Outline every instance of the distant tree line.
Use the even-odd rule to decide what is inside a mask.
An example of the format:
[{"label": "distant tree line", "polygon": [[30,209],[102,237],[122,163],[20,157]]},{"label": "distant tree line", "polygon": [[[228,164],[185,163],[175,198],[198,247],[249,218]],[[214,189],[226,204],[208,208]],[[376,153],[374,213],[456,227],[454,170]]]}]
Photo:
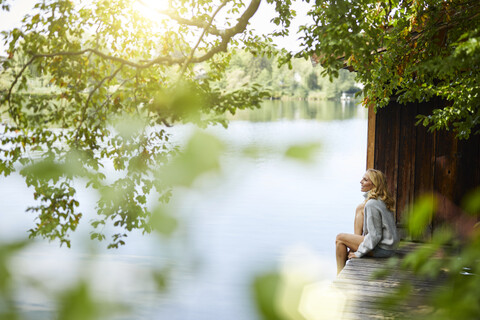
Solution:
[{"label": "distant tree line", "polygon": [[236,50],[231,53],[230,62],[227,68],[225,75],[219,83],[221,89],[228,90],[236,89],[247,84],[256,83],[260,84],[263,88],[269,90],[274,98],[281,99],[295,98],[317,100],[330,100],[339,99],[343,93],[353,94],[361,90],[358,83],[355,80],[355,74],[345,70],[340,70],[339,77],[330,81],[328,76],[322,76],[323,67],[304,59],[292,59],[291,68],[286,64],[279,66],[279,62],[277,57],[268,57],[264,55],[255,55],[249,52],[242,50]]}]

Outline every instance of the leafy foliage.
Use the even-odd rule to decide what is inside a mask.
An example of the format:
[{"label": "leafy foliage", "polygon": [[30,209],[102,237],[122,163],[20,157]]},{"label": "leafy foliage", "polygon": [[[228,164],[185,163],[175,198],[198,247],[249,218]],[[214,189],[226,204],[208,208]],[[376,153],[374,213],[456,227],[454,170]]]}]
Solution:
[{"label": "leafy foliage", "polygon": [[467,138],[472,134],[480,133],[477,126],[480,122],[480,89],[478,85],[480,78],[479,62],[480,58],[480,6],[478,1],[464,0],[445,1],[441,0],[403,1],[368,0],[360,1],[337,0],[333,1],[318,1],[309,13],[315,23],[303,27],[303,50],[297,55],[306,57],[315,55],[331,77],[338,76],[338,69],[345,66],[356,71],[358,81],[364,84],[364,105],[373,104],[377,109],[386,106],[393,97],[404,103],[418,101],[427,101],[436,96],[442,98],[447,104],[438,104],[432,114],[419,116],[418,121],[433,130],[442,129],[453,129],[459,138]]},{"label": "leafy foliage", "polygon": [[[53,281],[48,275],[51,270],[51,261],[47,259],[49,272],[45,273],[41,262],[32,264],[31,252],[39,249],[35,247],[36,241],[24,240],[9,243],[0,239],[0,319],[31,319],[30,310],[24,303],[31,295],[40,293],[46,303],[41,301],[41,311],[35,310],[34,318],[77,319],[94,319],[143,318],[135,300],[137,293],[129,288],[124,292],[108,291],[109,281],[104,279],[99,281],[102,271],[102,265],[105,260],[104,252],[99,252],[94,248],[80,254],[72,261],[68,263],[70,270],[63,270],[62,277]],[[159,241],[153,252],[161,248],[167,248],[158,261],[150,255],[140,259],[134,258],[130,261],[141,268],[141,276],[129,269],[117,264],[118,269],[113,274],[114,279],[123,287],[124,276],[131,276],[135,283],[141,283],[143,290],[156,297],[170,289],[172,274],[181,266],[191,267],[189,242],[179,230],[180,218],[167,207],[159,204],[150,210],[150,215],[141,218],[145,219],[144,232],[153,232],[164,240],[173,241]],[[224,148],[219,140],[212,136],[199,131],[193,134],[187,143],[185,149],[165,165],[165,170],[158,170],[152,178],[167,183],[171,186],[180,186],[193,189],[195,181],[207,173],[219,173],[220,153]],[[116,189],[101,190],[106,193],[99,201],[110,201],[125,210],[116,215],[118,227],[124,232],[128,231],[127,219],[138,218],[133,214],[141,214],[134,211],[136,202],[145,202],[145,198],[130,199],[125,197],[125,191],[120,187]],[[109,246],[124,245],[124,234],[115,234]],[[103,240],[106,236],[101,232],[91,232],[91,239]],[[47,177],[58,176],[53,174],[57,168],[44,168]],[[115,183],[122,185],[128,183],[128,179],[118,179]],[[103,226],[100,219],[92,223],[94,227]],[[19,259],[22,255],[27,257],[25,266]],[[100,217],[106,216],[104,209],[99,209]],[[117,273],[123,269],[127,273],[120,277]],[[57,264],[65,263],[64,259],[58,259]],[[100,287],[107,286],[107,294]],[[42,172],[37,172],[38,176],[43,177]],[[69,225],[62,222],[59,227]],[[108,267],[104,272],[112,273]],[[119,256],[128,259],[125,255]]]},{"label": "leafy foliage", "polygon": [[[425,304],[429,307],[419,314],[414,311],[407,316],[412,319],[477,319],[480,315],[480,309],[477,302],[480,293],[478,288],[480,284],[478,274],[480,273],[478,261],[480,260],[480,233],[478,227],[478,211],[476,205],[480,196],[479,190],[474,190],[464,199],[463,214],[456,219],[465,221],[470,227],[469,233],[459,234],[455,228],[460,221],[454,223],[450,222],[437,228],[430,241],[421,245],[414,251],[408,254],[402,261],[392,260],[391,263],[404,269],[413,271],[417,276],[439,280],[439,286],[426,299]],[[427,228],[436,206],[436,197],[428,197],[420,200],[414,206],[407,220],[409,236],[416,237]],[[387,297],[384,302],[388,301],[388,307],[394,308],[410,297],[413,287],[409,282],[405,282],[394,295]]]},{"label": "leafy foliage", "polygon": [[[161,203],[169,200],[171,181],[159,179],[158,173],[180,150],[169,141],[165,128],[186,121],[203,126],[219,123],[226,125],[223,112],[257,107],[268,92],[255,85],[242,87],[227,91],[214,84],[222,77],[229,60],[227,45],[250,41],[252,36],[246,31],[248,21],[258,8],[260,1],[254,0],[247,7],[242,1],[170,1],[168,9],[158,11],[158,20],[146,19],[133,2],[124,0],[94,1],[77,4],[72,1],[39,1],[23,20],[22,26],[2,33],[8,44],[8,58],[2,61],[2,78],[10,83],[1,92],[1,112],[4,123],[1,128],[0,173],[7,176],[22,166],[20,172],[29,186],[33,187],[38,205],[28,209],[36,214],[37,225],[29,231],[31,236],[41,236],[70,246],[69,234],[76,229],[82,217],[72,182],[81,178],[101,195],[97,204],[98,218],[92,221],[92,226],[101,230],[108,224],[121,229],[111,238],[110,248],[122,245],[129,230],[138,229],[149,232],[148,220],[150,216],[146,196],[152,192]],[[112,182],[106,174],[111,164],[120,176]],[[201,63],[208,64],[208,72],[200,74],[194,65]],[[100,231],[92,233],[92,238],[103,240],[106,236]],[[289,17],[282,17],[276,22],[287,25]],[[219,19],[217,15],[223,10],[225,18]]]}]

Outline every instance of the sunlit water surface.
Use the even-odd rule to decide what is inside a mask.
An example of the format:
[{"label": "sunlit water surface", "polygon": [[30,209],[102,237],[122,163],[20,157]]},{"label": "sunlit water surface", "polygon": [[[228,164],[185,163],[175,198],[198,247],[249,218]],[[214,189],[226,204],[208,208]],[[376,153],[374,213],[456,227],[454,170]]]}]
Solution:
[{"label": "sunlit water surface", "polygon": [[[38,240],[15,258],[13,267],[21,277],[34,277],[41,280],[53,293],[83,277],[90,281],[99,300],[120,300],[131,306],[134,312],[118,318],[127,319],[209,320],[214,319],[245,320],[258,319],[252,294],[252,282],[255,275],[281,268],[286,264],[297,266],[313,265],[320,279],[332,280],[335,275],[334,240],[338,232],[353,232],[354,207],[363,199],[359,189],[359,181],[365,169],[367,124],[365,109],[352,103],[320,102],[316,103],[267,101],[261,110],[240,112],[232,118],[229,128],[215,127],[206,130],[224,142],[226,152],[222,159],[221,177],[197,182],[195,190],[178,190],[170,203],[181,223],[177,233],[169,240],[153,235],[130,234],[124,247],[117,250],[104,250],[106,244],[96,245],[84,240],[89,238],[88,219],[93,216],[96,194],[84,189],[79,181],[77,188],[81,198],[81,210],[86,213],[83,224],[72,239],[73,249],[59,248],[57,243],[49,243]],[[32,214],[24,212],[28,206],[34,204],[32,191],[27,189],[19,176],[3,177],[0,184],[0,238],[5,241],[25,237],[33,224]],[[41,291],[24,290],[19,293],[19,304],[28,319],[51,319],[52,298]],[[290,145],[321,143],[311,162],[305,163],[286,158],[284,153]],[[166,293],[158,293],[150,276],[150,269],[171,265],[169,288]],[[181,126],[170,129],[176,142],[183,143],[195,129],[191,126]],[[243,157],[242,150],[253,148],[259,150],[254,157]]]}]

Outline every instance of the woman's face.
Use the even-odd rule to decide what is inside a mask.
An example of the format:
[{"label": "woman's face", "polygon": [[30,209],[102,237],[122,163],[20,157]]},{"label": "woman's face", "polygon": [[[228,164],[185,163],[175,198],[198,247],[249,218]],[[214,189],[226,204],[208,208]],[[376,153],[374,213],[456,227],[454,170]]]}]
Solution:
[{"label": "woman's face", "polygon": [[374,185],[368,176],[366,172],[360,182],[361,186],[361,191],[363,192],[367,192],[371,190],[374,186]]}]

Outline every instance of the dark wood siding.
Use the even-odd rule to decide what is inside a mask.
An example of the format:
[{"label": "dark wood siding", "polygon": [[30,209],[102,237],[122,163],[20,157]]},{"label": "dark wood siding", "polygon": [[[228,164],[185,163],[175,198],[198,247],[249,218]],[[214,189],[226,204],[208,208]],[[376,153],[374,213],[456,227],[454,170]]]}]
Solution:
[{"label": "dark wood siding", "polygon": [[[396,185],[397,185],[396,206],[396,211],[401,212],[404,207],[413,201],[415,193],[415,174],[416,158],[409,155],[416,154],[417,139],[417,131],[411,129],[415,124],[415,118],[418,109],[416,104],[409,107],[404,106],[406,105],[395,105],[398,110],[400,120],[399,122],[400,130],[398,139],[399,141],[399,147]],[[397,223],[399,223],[400,218],[397,214]],[[411,186],[408,188],[402,188],[402,186]]]},{"label": "dark wood siding", "polygon": [[[392,105],[387,108],[382,109],[377,111],[375,138],[374,168],[383,171],[388,178],[388,188],[395,198],[397,198],[397,185],[398,163],[400,124],[399,110],[400,110],[398,105]],[[387,121],[379,121],[383,118],[390,120]],[[378,116],[381,115],[382,118]]]},{"label": "dark wood siding", "polygon": [[[373,167],[382,171],[387,175],[388,185],[396,201],[396,217],[397,223],[401,223],[403,213],[407,206],[424,193],[434,192],[439,195],[439,211],[451,211],[451,204],[460,205],[463,197],[467,192],[480,185],[480,135],[473,136],[468,140],[458,140],[452,131],[443,131],[429,132],[423,125],[415,126],[417,114],[430,114],[435,105],[439,105],[440,101],[435,100],[429,103],[418,103],[403,105],[393,101],[387,107],[377,110],[375,121],[369,121],[369,125],[374,127],[374,143],[367,144],[374,146],[375,151],[369,150],[368,154],[372,154],[374,158],[367,160],[370,166],[373,162]],[[434,220],[431,227],[434,228],[437,222]],[[369,131],[373,132],[370,126]]]}]

